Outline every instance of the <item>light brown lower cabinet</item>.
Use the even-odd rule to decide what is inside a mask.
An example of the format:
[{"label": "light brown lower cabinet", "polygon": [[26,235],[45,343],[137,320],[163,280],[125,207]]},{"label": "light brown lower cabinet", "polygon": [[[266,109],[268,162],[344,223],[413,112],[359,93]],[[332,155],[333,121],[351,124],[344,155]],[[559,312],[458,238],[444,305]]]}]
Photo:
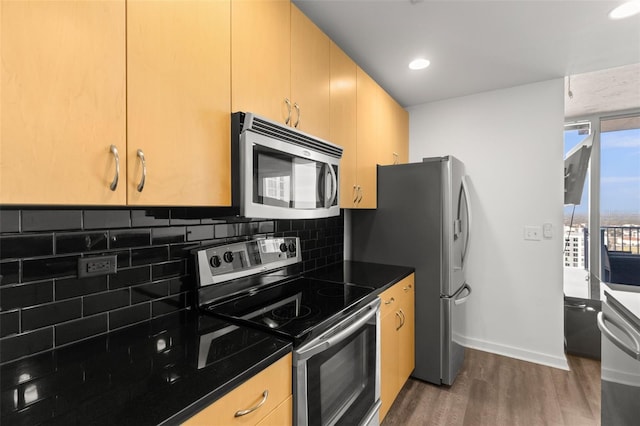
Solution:
[{"label": "light brown lower cabinet", "polygon": [[415,367],[415,342],[414,338],[415,292],[414,273],[407,277],[380,294],[381,302],[381,398],[380,421],[383,420],[401,389]]},{"label": "light brown lower cabinet", "polygon": [[[268,425],[287,426],[292,425],[292,355],[289,354],[257,374],[221,398],[186,421],[183,425],[190,426],[200,425],[204,426],[219,425],[257,425],[264,426]],[[236,416],[236,413],[250,410],[247,414]]]}]

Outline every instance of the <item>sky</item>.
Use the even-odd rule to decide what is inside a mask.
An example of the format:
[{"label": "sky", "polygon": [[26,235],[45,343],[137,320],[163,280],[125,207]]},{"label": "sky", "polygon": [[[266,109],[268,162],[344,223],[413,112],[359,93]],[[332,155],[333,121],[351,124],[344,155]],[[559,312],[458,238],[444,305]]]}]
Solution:
[{"label": "sky", "polygon": [[[603,217],[612,214],[630,214],[640,217],[640,129],[618,131],[601,133],[601,191],[600,195],[601,201],[600,212]],[[564,151],[565,155],[573,147],[584,139],[587,135],[578,135],[578,131],[566,131],[565,136]],[[588,214],[587,192],[589,183],[585,183],[581,204],[576,207],[576,214]],[[565,214],[571,214],[572,207],[565,207]]]}]

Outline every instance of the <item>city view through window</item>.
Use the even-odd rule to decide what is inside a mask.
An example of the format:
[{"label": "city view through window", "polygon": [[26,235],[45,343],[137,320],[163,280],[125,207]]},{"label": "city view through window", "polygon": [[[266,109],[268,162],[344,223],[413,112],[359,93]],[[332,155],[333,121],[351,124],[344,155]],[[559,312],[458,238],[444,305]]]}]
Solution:
[{"label": "city view through window", "polygon": [[[564,250],[565,284],[565,294],[577,297],[589,298],[589,271],[603,282],[636,285],[640,286],[640,115],[635,116],[601,120],[600,125],[601,130],[599,144],[594,144],[593,150],[599,150],[599,206],[592,206],[589,197],[591,181],[593,177],[591,167],[588,170],[581,201],[578,205],[565,205],[564,220],[565,245]],[[602,246],[593,248],[589,236],[589,208],[598,208],[600,214],[599,227]],[[564,147],[565,156],[573,148],[584,140],[587,134],[584,130],[565,130]],[[600,267],[592,268],[589,264],[589,252],[594,249],[600,252]]]}]

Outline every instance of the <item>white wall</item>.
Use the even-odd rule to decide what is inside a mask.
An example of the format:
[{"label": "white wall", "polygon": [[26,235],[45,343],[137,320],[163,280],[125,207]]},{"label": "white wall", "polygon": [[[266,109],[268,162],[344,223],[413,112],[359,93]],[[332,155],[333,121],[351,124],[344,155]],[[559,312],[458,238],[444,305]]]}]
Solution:
[{"label": "white wall", "polygon": [[[473,289],[467,310],[465,344],[470,347],[561,368],[568,368],[563,349],[562,227],[563,223],[563,79],[549,81],[432,103],[410,108],[410,162],[421,161],[422,157],[452,154],[464,161],[470,180],[473,218],[467,278]],[[540,241],[524,241],[524,226],[552,223],[554,237]]]}]

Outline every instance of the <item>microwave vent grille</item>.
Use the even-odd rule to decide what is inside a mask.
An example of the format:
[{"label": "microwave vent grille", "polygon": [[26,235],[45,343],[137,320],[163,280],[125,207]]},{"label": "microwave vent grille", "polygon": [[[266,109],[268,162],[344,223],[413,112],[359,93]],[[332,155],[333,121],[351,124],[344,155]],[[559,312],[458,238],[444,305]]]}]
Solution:
[{"label": "microwave vent grille", "polygon": [[342,158],[343,149],[340,147],[310,136],[289,128],[268,121],[255,116],[253,116],[250,127],[251,131],[284,141],[309,149],[337,158]]}]

